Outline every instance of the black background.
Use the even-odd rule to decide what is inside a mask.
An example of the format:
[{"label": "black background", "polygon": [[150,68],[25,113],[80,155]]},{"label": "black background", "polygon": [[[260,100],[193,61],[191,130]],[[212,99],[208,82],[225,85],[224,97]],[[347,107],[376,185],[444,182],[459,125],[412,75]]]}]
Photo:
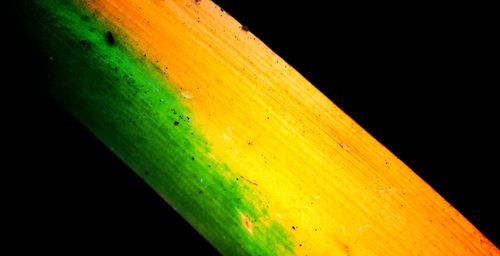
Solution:
[{"label": "black background", "polygon": [[[495,243],[499,244],[496,176],[498,144],[498,102],[494,87],[499,84],[493,73],[492,31],[487,28],[493,18],[485,11],[488,7],[470,6],[456,2],[452,4],[394,1],[327,1],[310,1],[299,3],[284,1],[242,0],[217,0],[219,4],[267,44],[422,177]],[[4,139],[2,145],[7,152],[2,171],[6,202],[3,212],[8,214],[7,222],[9,235],[13,242],[24,242],[18,249],[34,249],[63,252],[67,246],[73,250],[162,250],[169,254],[182,249],[184,254],[200,253],[216,256],[215,250],[116,157],[41,89],[47,82],[44,76],[44,66],[33,44],[17,24],[18,11],[13,7],[5,10],[11,15],[5,23],[4,54],[7,58],[2,94]]]}]

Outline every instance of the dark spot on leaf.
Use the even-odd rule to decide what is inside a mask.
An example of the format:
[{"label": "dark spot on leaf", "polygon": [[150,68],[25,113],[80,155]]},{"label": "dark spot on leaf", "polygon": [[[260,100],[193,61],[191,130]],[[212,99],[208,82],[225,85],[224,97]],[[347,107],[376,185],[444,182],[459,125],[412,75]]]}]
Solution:
[{"label": "dark spot on leaf", "polygon": [[115,40],[111,32],[109,30],[106,34],[106,38],[107,42],[110,46],[113,46],[115,44]]},{"label": "dark spot on leaf", "polygon": [[297,228],[294,226],[292,226],[292,229],[295,230]]},{"label": "dark spot on leaf", "polygon": [[196,159],[194,157],[190,157],[192,158],[190,159],[194,161]]},{"label": "dark spot on leaf", "polygon": [[176,121],[174,123],[175,126],[179,125],[179,123],[180,122]]},{"label": "dark spot on leaf", "polygon": [[248,32],[249,30],[248,26],[244,25],[242,25],[241,28],[243,31]]}]

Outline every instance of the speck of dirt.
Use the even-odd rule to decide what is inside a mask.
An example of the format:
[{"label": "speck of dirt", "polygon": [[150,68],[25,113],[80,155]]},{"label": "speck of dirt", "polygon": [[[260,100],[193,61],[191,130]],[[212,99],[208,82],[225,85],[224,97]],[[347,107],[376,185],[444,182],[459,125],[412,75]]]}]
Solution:
[{"label": "speck of dirt", "polygon": [[110,31],[107,31],[106,36],[106,38],[108,45],[113,46],[115,44],[115,40],[114,37]]},{"label": "speck of dirt", "polygon": [[174,121],[174,123],[172,123],[176,126],[180,124],[179,123],[178,121]]},{"label": "speck of dirt", "polygon": [[248,26],[244,25],[242,25],[241,28],[243,31],[248,32],[249,30]]}]

